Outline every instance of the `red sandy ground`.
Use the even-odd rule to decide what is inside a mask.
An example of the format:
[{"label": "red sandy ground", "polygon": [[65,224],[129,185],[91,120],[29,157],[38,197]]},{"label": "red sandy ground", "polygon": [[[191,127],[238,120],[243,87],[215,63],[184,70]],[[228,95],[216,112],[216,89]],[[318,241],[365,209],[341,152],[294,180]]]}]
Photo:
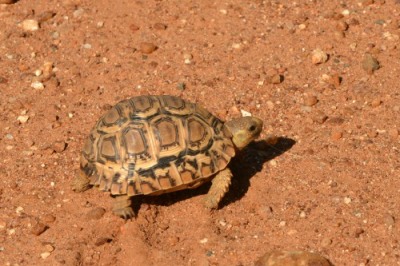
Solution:
[{"label": "red sandy ground", "polygon": [[[400,5],[398,0],[342,1],[265,1],[257,0],[237,1],[159,1],[21,0],[14,4],[0,5],[0,265],[251,265],[265,252],[276,249],[316,251],[336,265],[399,265],[400,173],[400,120],[399,65]],[[156,197],[137,197],[134,204],[138,214],[136,219],[125,221],[111,214],[111,196],[95,189],[80,193],[71,192],[71,182],[79,167],[79,155],[85,138],[100,115],[120,100],[143,94],[172,94],[200,104],[222,119],[237,117],[243,109],[263,119],[265,124],[263,138],[272,133],[280,138],[274,147],[255,146],[264,150],[261,154],[250,152],[233,161],[234,181],[219,210],[208,212],[201,203],[209,186]],[[371,74],[363,69],[362,62],[367,52],[379,61],[380,68]],[[39,30],[29,33],[20,26],[27,18],[41,21]],[[328,61],[317,65],[312,63],[312,52],[318,48],[329,55]],[[149,54],[140,47],[143,42],[153,43],[158,49]],[[31,88],[32,81],[43,82],[44,89]],[[44,65],[51,61],[50,74]]]}]

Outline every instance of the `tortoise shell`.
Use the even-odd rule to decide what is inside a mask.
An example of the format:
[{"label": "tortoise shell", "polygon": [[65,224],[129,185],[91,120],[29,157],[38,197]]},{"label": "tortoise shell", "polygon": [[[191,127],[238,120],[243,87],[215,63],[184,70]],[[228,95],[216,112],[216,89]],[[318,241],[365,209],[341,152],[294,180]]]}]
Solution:
[{"label": "tortoise shell", "polygon": [[226,168],[231,159],[235,154],[235,149],[231,139],[231,134],[224,126],[223,122],[202,107],[173,96],[138,96],[118,103],[100,118],[91,132],[83,148],[80,165],[83,174],[90,179],[90,184],[97,186],[104,191],[110,191],[112,195],[124,195],[133,196],[142,194],[153,195],[189,188],[196,187],[212,178],[214,174]]}]

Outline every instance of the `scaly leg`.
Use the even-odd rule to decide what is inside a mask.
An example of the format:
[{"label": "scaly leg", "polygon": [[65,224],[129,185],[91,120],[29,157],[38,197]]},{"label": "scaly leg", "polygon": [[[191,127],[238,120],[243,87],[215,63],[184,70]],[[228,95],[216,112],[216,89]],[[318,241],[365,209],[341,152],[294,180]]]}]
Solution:
[{"label": "scaly leg", "polygon": [[228,190],[229,187],[231,183],[232,174],[229,168],[226,168],[217,174],[213,180],[212,178],[212,184],[208,193],[206,196],[205,201],[205,206],[209,209],[215,209],[217,208],[219,203]]},{"label": "scaly leg", "polygon": [[131,203],[130,196],[124,195],[120,195],[115,197],[113,205],[113,213],[116,215],[121,217],[125,219],[128,219],[135,216],[135,215],[132,208],[131,207]]}]

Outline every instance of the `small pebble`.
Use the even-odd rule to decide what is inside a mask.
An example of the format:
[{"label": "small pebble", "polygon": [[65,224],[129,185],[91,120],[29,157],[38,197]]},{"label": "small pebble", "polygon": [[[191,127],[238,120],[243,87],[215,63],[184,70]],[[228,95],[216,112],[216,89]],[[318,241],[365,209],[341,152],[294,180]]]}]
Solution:
[{"label": "small pebble", "polygon": [[21,22],[21,27],[22,25],[23,30],[28,31],[35,31],[39,30],[39,22],[36,20],[32,19],[28,19]]},{"label": "small pebble", "polygon": [[56,14],[55,12],[51,11],[45,11],[41,13],[40,13],[37,18],[39,23],[41,23],[49,20],[55,16]]},{"label": "small pebble", "polygon": [[29,116],[27,115],[22,115],[17,117],[17,121],[18,121],[22,124],[26,123],[29,119]]},{"label": "small pebble", "polygon": [[336,29],[340,31],[345,31],[347,30],[349,26],[346,22],[342,21],[339,21],[336,25]]},{"label": "small pebble", "polygon": [[318,100],[316,96],[312,95],[308,95],[304,97],[304,105],[309,106],[313,106],[318,103]]},{"label": "small pebble", "polygon": [[40,222],[38,222],[34,225],[32,226],[31,231],[32,234],[38,236],[45,232],[48,228],[48,226],[47,226],[43,223],[39,221]]},{"label": "small pebble", "polygon": [[144,54],[150,54],[154,52],[158,47],[152,43],[146,42],[144,42],[140,44],[140,48],[139,50]]},{"label": "small pebble", "polygon": [[40,90],[44,89],[44,85],[43,83],[38,81],[35,81],[31,83],[31,87],[35,89]]},{"label": "small pebble", "polygon": [[50,244],[46,244],[45,246],[44,244],[44,247],[47,252],[51,252],[54,251],[55,248],[51,245]]},{"label": "small pebble", "polygon": [[140,29],[137,25],[133,24],[132,23],[129,27],[130,30],[134,32],[138,31]]},{"label": "small pebble", "polygon": [[86,43],[82,45],[82,48],[87,49],[91,49],[92,47],[92,45],[88,43]]},{"label": "small pebble", "polygon": [[41,253],[40,255],[42,259],[44,259],[48,258],[51,254],[51,253],[46,251],[46,252]]},{"label": "small pebble", "polygon": [[201,244],[204,244],[208,242],[208,239],[206,238],[202,239],[199,241]]},{"label": "small pebble", "polygon": [[78,18],[82,16],[84,12],[84,9],[83,8],[79,8],[73,12],[73,16],[74,18]]},{"label": "small pebble", "polygon": [[328,118],[328,116],[324,113],[322,111],[318,111],[312,116],[312,120],[317,123],[319,124],[323,124]]},{"label": "small pebble", "polygon": [[316,65],[316,64],[320,64],[326,62],[328,59],[328,55],[320,49],[316,49],[312,52],[311,57],[312,63]]},{"label": "small pebble", "polygon": [[11,140],[14,138],[12,134],[8,133],[5,135],[6,139]]},{"label": "small pebble", "polygon": [[62,152],[66,149],[67,145],[64,141],[57,141],[53,143],[52,148],[56,153],[60,153]]},{"label": "small pebble", "polygon": [[321,242],[321,246],[324,247],[328,247],[330,244],[331,246],[332,240],[329,238],[323,238]]},{"label": "small pebble", "polygon": [[86,214],[87,219],[92,220],[97,220],[101,218],[102,218],[106,211],[104,208],[100,207],[96,207],[92,209]]},{"label": "small pebble", "polygon": [[153,27],[154,29],[159,30],[163,30],[167,29],[167,25],[162,23],[155,23]]},{"label": "small pebble", "polygon": [[4,84],[7,83],[8,80],[5,78],[0,76],[0,84]]},{"label": "small pebble", "polygon": [[112,239],[108,237],[100,237],[95,241],[95,245],[98,246],[105,245],[103,244],[109,243],[113,240]]},{"label": "small pebble", "polygon": [[53,223],[56,219],[56,217],[50,214],[45,214],[42,218],[43,222],[48,223]]},{"label": "small pebble", "polygon": [[97,28],[102,28],[104,25],[104,21],[98,21],[96,25]]},{"label": "small pebble", "polygon": [[240,110],[242,117],[248,117],[253,115],[249,112],[245,110],[242,109]]},{"label": "small pebble", "polygon": [[363,59],[362,62],[362,67],[368,74],[372,74],[381,67],[377,59],[372,56],[372,55],[368,53],[366,54],[365,54]]},{"label": "small pebble", "polygon": [[331,134],[331,139],[336,141],[337,140],[341,139],[343,135],[343,134],[341,130],[334,130]]},{"label": "small pebble", "polygon": [[378,98],[376,98],[372,100],[371,105],[371,106],[375,108],[381,105],[382,101]]},{"label": "small pebble", "polygon": [[350,197],[344,197],[344,198],[343,200],[345,204],[350,204],[352,201]]},{"label": "small pebble", "polygon": [[384,218],[384,222],[387,227],[393,227],[395,224],[395,220],[393,216],[389,214],[387,214]]},{"label": "small pebble", "polygon": [[283,80],[283,76],[279,75],[280,74],[275,74],[268,78],[268,82],[271,84],[278,84],[282,83]]}]

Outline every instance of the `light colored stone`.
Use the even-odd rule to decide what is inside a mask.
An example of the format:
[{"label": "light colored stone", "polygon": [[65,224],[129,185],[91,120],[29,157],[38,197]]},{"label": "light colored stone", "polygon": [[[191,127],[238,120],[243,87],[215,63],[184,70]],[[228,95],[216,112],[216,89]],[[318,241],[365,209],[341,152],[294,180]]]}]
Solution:
[{"label": "light colored stone", "polygon": [[31,19],[27,19],[21,22],[21,27],[22,25],[23,30],[27,31],[31,31],[31,32],[39,30],[39,22],[37,20]]}]

